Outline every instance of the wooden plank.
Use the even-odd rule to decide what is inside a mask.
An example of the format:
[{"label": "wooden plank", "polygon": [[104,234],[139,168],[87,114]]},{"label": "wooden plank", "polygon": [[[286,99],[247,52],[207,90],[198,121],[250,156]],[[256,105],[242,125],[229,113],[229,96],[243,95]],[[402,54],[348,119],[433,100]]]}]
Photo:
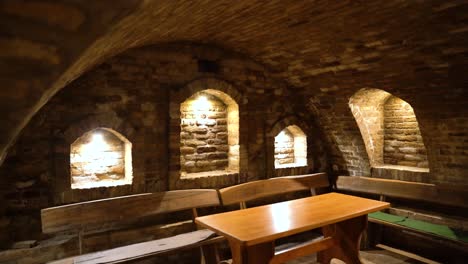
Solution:
[{"label": "wooden plank", "polygon": [[249,201],[261,198],[303,190],[309,190],[312,188],[328,187],[329,185],[328,178],[326,173],[318,173],[314,174],[282,177],[273,178],[266,180],[255,181],[224,188],[219,191],[223,205],[227,205]]},{"label": "wooden plank", "polygon": [[187,233],[172,237],[129,245],[82,255],[49,262],[51,264],[64,264],[81,263],[86,264],[109,263],[120,263],[143,259],[194,248],[217,244],[225,240],[223,237],[215,236],[217,237],[207,238],[203,233],[209,234],[209,231],[205,230],[200,230],[192,233],[202,232],[200,236],[194,236],[189,233]]},{"label": "wooden plank", "polygon": [[466,190],[456,189],[448,189],[447,185],[441,186],[434,184],[411,182],[396,180],[381,179],[355,176],[339,176],[336,185],[338,190],[343,190],[356,192],[367,193],[414,200],[425,201],[445,205],[468,208],[468,193]]},{"label": "wooden plank", "polygon": [[376,247],[404,256],[411,258],[423,263],[432,264],[442,264],[439,262],[437,262],[423,257],[416,254],[405,251],[381,244],[377,244]]},{"label": "wooden plank", "polygon": [[268,264],[278,264],[283,263],[290,260],[301,257],[306,256],[331,247],[337,243],[332,237],[328,237],[322,239],[318,241],[310,241],[275,253],[275,255]]},{"label": "wooden plank", "polygon": [[42,227],[43,233],[53,233],[68,230],[84,228],[89,225],[116,222],[126,219],[134,219],[146,216],[200,207],[215,206],[220,204],[219,198],[216,190],[208,189],[199,189],[197,190],[180,190],[157,193],[149,193],[98,200],[61,206],[41,210]]}]

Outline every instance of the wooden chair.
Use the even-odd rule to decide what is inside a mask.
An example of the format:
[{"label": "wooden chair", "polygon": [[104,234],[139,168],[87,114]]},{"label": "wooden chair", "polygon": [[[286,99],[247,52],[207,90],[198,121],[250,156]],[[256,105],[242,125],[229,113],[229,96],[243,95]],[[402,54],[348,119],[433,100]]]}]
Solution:
[{"label": "wooden chair", "polygon": [[[100,226],[113,225],[125,220],[133,220],[156,215],[191,209],[193,213],[193,220],[197,215],[197,208],[216,206],[220,205],[217,190],[200,189],[196,190],[181,190],[156,193],[149,193],[78,203],[44,209],[41,211],[42,227],[43,233],[47,234],[68,231],[78,232],[79,249],[80,255],[83,251],[83,238],[87,230]],[[163,254],[173,253],[182,250],[200,247],[207,249],[203,252],[207,263],[218,263],[217,254],[213,254],[211,244],[221,241],[223,237],[218,237],[211,231],[204,229],[178,235],[171,237],[134,244],[60,260],[52,263],[116,263],[151,257]]]}]

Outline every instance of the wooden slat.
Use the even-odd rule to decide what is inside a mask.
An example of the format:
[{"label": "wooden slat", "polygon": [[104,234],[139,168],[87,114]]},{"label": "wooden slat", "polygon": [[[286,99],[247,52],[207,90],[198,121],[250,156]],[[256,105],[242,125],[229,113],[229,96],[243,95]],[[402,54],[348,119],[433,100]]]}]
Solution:
[{"label": "wooden slat", "polygon": [[[190,237],[186,238],[188,234],[182,234],[182,235],[140,243],[92,253],[67,258],[50,262],[50,264],[73,264],[80,263],[84,264],[113,263],[123,263],[138,260],[142,260],[146,258],[158,256],[199,247],[221,243],[226,239],[218,236],[197,241],[198,240],[191,241]],[[168,245],[172,245],[174,247],[169,247]]]},{"label": "wooden slat", "polygon": [[84,228],[88,225],[96,224],[117,222],[126,219],[135,219],[146,216],[200,207],[215,206],[220,204],[219,198],[216,190],[208,189],[199,189],[195,190],[180,190],[157,193],[148,193],[79,203],[49,208],[41,210],[42,227],[43,233],[53,233],[61,231]]},{"label": "wooden slat", "polygon": [[432,264],[442,264],[439,262],[437,262],[409,252],[381,244],[377,244],[376,247],[392,252],[411,258],[423,263]]},{"label": "wooden slat", "polygon": [[278,264],[286,262],[286,261],[305,256],[315,253],[319,251],[324,250],[333,246],[336,242],[332,237],[328,237],[317,241],[312,241],[298,245],[294,247],[283,250],[275,253],[275,256],[271,259],[269,264]]},{"label": "wooden slat", "polygon": [[431,202],[439,204],[468,208],[468,193],[466,190],[456,189],[449,189],[445,186],[441,188],[434,184],[411,182],[395,180],[382,179],[354,176],[339,176],[337,180],[337,190],[343,190],[357,192],[374,194],[400,198]]},{"label": "wooden slat", "polygon": [[228,205],[268,197],[273,195],[282,194],[303,190],[309,190],[312,188],[329,187],[329,182],[326,173],[318,173],[314,174],[294,176],[280,177],[250,182],[229,187],[219,190],[222,202],[224,205]]}]

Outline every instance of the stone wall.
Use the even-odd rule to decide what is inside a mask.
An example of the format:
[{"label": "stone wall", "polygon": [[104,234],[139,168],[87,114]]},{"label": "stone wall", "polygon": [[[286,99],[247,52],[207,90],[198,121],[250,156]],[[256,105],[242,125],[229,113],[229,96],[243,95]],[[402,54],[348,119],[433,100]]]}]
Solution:
[{"label": "stone wall", "polygon": [[[57,94],[39,111],[25,128],[0,169],[0,185],[3,202],[0,206],[0,227],[8,232],[1,235],[1,246],[6,247],[13,241],[41,238],[39,211],[43,208],[70,203],[139,193],[188,188],[220,188],[242,182],[275,176],[274,159],[274,136],[270,136],[271,128],[286,116],[295,116],[297,120],[309,125],[308,135],[309,163],[298,171],[288,171],[287,174],[323,171],[327,168],[325,144],[307,108],[306,99],[297,96],[298,92],[274,77],[265,67],[239,54],[214,47],[182,43],[168,45],[152,46],[130,50],[106,61],[71,83]],[[227,118],[228,127],[238,128],[239,134],[229,135],[229,151],[238,155],[232,163],[237,165],[237,172],[183,179],[180,160],[181,150],[181,104],[196,93],[209,89],[215,89],[228,95],[238,106],[238,125],[233,118]],[[133,183],[128,185],[82,189],[71,189],[70,160],[71,146],[76,139],[96,128],[111,129],[126,138],[132,145]],[[208,61],[218,67],[202,67]],[[217,121],[221,125],[223,121],[220,117]],[[285,100],[292,104],[284,104]]]},{"label": "stone wall", "polygon": [[407,103],[396,97],[393,96],[388,98],[384,105],[384,163],[398,165],[425,168],[429,167],[428,166],[426,151],[417,120],[412,107]]},{"label": "stone wall", "polygon": [[193,105],[197,98],[192,98],[188,100],[181,105],[181,171],[188,173],[205,172],[209,171],[224,170],[228,167],[228,157],[229,151],[227,121],[227,106],[218,98],[204,94],[198,95],[207,98],[206,104],[209,104],[205,110],[197,109]]}]

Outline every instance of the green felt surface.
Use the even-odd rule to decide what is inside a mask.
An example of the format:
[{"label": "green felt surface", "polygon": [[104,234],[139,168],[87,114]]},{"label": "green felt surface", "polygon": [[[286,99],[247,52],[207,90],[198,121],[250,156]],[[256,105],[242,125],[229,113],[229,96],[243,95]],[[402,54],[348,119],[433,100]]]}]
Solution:
[{"label": "green felt surface", "polygon": [[405,217],[399,216],[386,213],[384,213],[379,211],[377,212],[376,212],[368,214],[369,217],[380,220],[393,223],[396,223],[404,221],[407,218]]},{"label": "green felt surface", "polygon": [[369,217],[372,218],[411,228],[428,233],[436,234],[436,235],[459,241],[468,242],[468,233],[455,230],[447,226],[443,225],[435,224],[417,220],[411,219],[404,217],[381,212],[369,213]]}]

